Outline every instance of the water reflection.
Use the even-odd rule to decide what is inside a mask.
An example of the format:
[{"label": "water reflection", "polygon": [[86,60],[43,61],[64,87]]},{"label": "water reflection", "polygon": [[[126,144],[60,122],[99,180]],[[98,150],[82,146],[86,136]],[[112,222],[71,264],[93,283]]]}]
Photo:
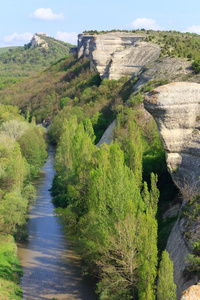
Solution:
[{"label": "water reflection", "polygon": [[23,299],[31,300],[40,299],[53,299],[53,298],[61,300],[68,299],[85,299],[90,300],[97,299],[95,294],[88,285],[81,277],[80,258],[73,252],[71,243],[67,242],[62,230],[57,221],[57,218],[53,215],[54,207],[51,202],[52,198],[49,191],[54,174],[53,164],[54,152],[50,147],[49,156],[42,171],[43,172],[37,186],[37,200],[30,210],[30,218],[28,226],[29,237],[28,241],[20,244],[18,250],[19,257],[23,268],[23,276],[21,279],[21,286],[23,290]]}]

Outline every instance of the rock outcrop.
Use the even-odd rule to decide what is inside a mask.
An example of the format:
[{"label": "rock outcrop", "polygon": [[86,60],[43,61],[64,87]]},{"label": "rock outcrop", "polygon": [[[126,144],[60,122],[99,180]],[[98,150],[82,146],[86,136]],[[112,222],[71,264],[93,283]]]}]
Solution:
[{"label": "rock outcrop", "polygon": [[113,139],[113,132],[116,126],[117,122],[116,118],[108,127],[101,138],[98,144],[95,145],[99,148],[101,144],[102,145],[104,143],[108,144],[109,145],[110,145]]},{"label": "rock outcrop", "polygon": [[[144,106],[147,110],[155,118],[162,143],[166,153],[166,160],[168,168],[175,182],[179,188],[188,188],[192,190],[200,175],[200,99],[200,84],[185,82],[179,82],[161,86],[153,90],[144,97]],[[174,280],[177,286],[177,296],[180,297],[182,292],[190,286],[197,283],[198,278],[194,276],[190,279],[185,276],[186,259],[192,252],[191,241],[186,236],[186,232],[195,232],[198,224],[194,224],[191,226],[189,221],[185,218],[179,218],[176,223],[169,237],[166,248],[174,264]]]},{"label": "rock outcrop", "polygon": [[188,277],[185,272],[186,268],[188,265],[187,261],[188,255],[192,253],[192,249],[191,245],[189,241],[185,236],[185,232],[188,231],[188,222],[189,221],[184,218],[179,218],[173,228],[168,240],[166,248],[174,265],[174,281],[177,287],[177,299],[179,299],[183,291],[185,290],[192,285],[197,283],[198,281],[198,277],[196,276]]},{"label": "rock outcrop", "polygon": [[194,285],[189,288],[185,291],[184,291],[180,300],[199,300],[200,298],[200,285],[198,284],[199,285]]},{"label": "rock outcrop", "polygon": [[179,187],[182,187],[184,183],[189,183],[191,184],[197,181],[200,175],[200,105],[200,84],[184,82],[177,83],[173,83],[161,86],[155,89],[146,95],[144,99],[144,105],[147,110],[155,119],[163,146],[166,153],[166,159],[168,168],[173,178]]},{"label": "rock outcrop", "polygon": [[31,46],[33,47],[40,46],[46,48],[48,48],[49,47],[47,42],[43,39],[42,40],[42,36],[47,36],[47,34],[45,33],[35,33],[32,38],[31,41]]},{"label": "rock outcrop", "polygon": [[93,68],[99,73],[102,79],[106,78],[113,79],[118,79],[123,76],[137,76],[143,67],[148,63],[154,60],[159,57],[160,51],[160,47],[157,45],[145,42],[142,41],[143,37],[133,33],[115,32],[116,33],[111,33],[96,35],[90,35],[80,34],[78,38],[78,58],[85,56],[90,58],[91,66]]}]

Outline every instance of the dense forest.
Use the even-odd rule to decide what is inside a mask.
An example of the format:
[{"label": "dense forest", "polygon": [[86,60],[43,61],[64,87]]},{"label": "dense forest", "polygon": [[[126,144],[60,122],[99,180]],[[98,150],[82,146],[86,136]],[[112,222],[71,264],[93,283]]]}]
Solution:
[{"label": "dense forest", "polygon": [[37,176],[47,156],[45,137],[46,131],[43,127],[36,125],[34,118],[30,121],[22,117],[19,110],[16,106],[5,106],[0,103],[0,238],[1,242],[0,251],[0,294],[2,299],[21,299],[22,292],[20,288],[17,284],[19,282],[21,271],[16,254],[16,248],[13,237],[17,239],[26,237],[26,232],[22,229],[27,220],[28,206],[34,201],[36,193],[32,180]]},{"label": "dense forest", "polygon": [[[14,78],[1,81],[0,92],[0,172],[0,238],[3,245],[0,249],[0,295],[7,295],[12,299],[21,299],[22,291],[17,285],[21,271],[17,260],[14,240],[27,237],[22,225],[27,221],[28,206],[35,198],[34,180],[47,156],[46,147],[46,131],[42,126],[36,125],[45,121],[50,124],[48,134],[49,140],[56,148],[55,167],[56,171],[51,190],[56,210],[68,238],[72,239],[76,250],[83,259],[83,274],[93,276],[96,282],[96,290],[101,300],[133,299],[150,300],[176,299],[176,287],[173,281],[173,264],[165,250],[167,239],[177,217],[164,220],[162,215],[167,209],[169,205],[177,201],[177,191],[167,170],[164,151],[160,142],[155,122],[145,111],[142,104],[142,94],[168,81],[158,80],[150,81],[138,91],[134,92],[133,88],[138,78],[131,79],[124,77],[118,80],[101,79],[98,74],[91,70],[89,60],[85,58],[78,59],[66,54],[56,62],[50,58],[48,62],[51,66],[44,70],[19,80]],[[164,32],[142,31],[148,40],[158,42],[162,47],[161,55],[185,57],[198,65],[199,36],[170,32],[165,36]],[[117,118],[117,122],[111,145],[102,144],[99,149],[95,146],[110,123]],[[4,59],[13,60],[12,54],[18,55],[19,48],[0,54],[0,63]],[[179,36],[176,47],[173,41],[173,37]],[[23,51],[23,56],[30,49],[27,45]],[[19,61],[17,69],[24,63]]]}]

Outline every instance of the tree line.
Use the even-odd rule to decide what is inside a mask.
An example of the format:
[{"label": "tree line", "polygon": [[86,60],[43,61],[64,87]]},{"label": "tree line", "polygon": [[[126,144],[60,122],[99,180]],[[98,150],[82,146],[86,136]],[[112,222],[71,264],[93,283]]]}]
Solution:
[{"label": "tree line", "polygon": [[[139,129],[133,120],[129,122],[127,145],[129,151],[124,152],[120,144],[116,141],[109,146],[104,144],[98,149],[94,144],[95,138],[91,120],[86,118],[81,122],[77,122],[77,118],[74,114],[69,119],[65,119],[57,149],[55,162],[56,174],[53,182],[52,191],[55,205],[59,207],[55,211],[60,217],[67,235],[75,240],[76,248],[84,262],[84,274],[89,273],[98,278],[97,289],[100,299],[136,299],[153,300],[157,296],[159,300],[170,299],[176,299],[176,287],[173,282],[173,265],[167,252],[163,252],[160,267],[158,272],[157,225],[156,217],[159,194],[157,187],[157,175],[152,173],[150,186],[142,180],[142,142]],[[156,287],[158,273],[159,277],[158,286]]]},{"label": "tree line", "polygon": [[16,254],[16,248],[12,236],[17,239],[26,237],[26,232],[23,227],[27,220],[28,206],[34,201],[36,194],[36,189],[32,183],[33,179],[37,177],[41,167],[47,156],[45,137],[45,129],[36,125],[34,118],[30,123],[28,115],[26,120],[21,116],[20,111],[17,106],[3,105],[0,104],[0,242],[0,283],[1,287],[0,292],[0,297],[4,299],[8,297],[12,299],[21,299],[22,295],[21,288],[16,285],[19,281],[19,276],[21,272]]}]

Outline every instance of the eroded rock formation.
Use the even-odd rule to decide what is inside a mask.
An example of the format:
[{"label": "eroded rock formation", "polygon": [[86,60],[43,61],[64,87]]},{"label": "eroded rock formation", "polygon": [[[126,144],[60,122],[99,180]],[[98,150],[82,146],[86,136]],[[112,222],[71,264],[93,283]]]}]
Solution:
[{"label": "eroded rock formation", "polygon": [[118,79],[123,76],[137,76],[143,67],[148,63],[154,60],[159,57],[160,51],[160,47],[157,45],[145,42],[142,41],[143,37],[137,34],[120,32],[114,32],[116,33],[111,33],[96,35],[90,35],[80,34],[78,38],[78,58],[85,56],[90,58],[91,66],[93,68],[100,74],[101,78]]},{"label": "eroded rock formation", "polygon": [[200,175],[200,94],[200,84],[184,82],[180,82],[178,83],[173,83],[161,86],[155,89],[146,95],[144,99],[144,105],[148,112],[149,111],[156,121],[161,140],[166,153],[166,159],[168,168],[173,178],[180,188],[186,182],[191,183],[197,181]]},{"label": "eroded rock formation", "polygon": [[[146,95],[144,99],[144,107],[149,111],[156,121],[161,140],[166,153],[166,160],[168,168],[174,180],[179,188],[189,187],[193,187],[195,182],[197,182],[200,175],[200,88],[200,84],[185,82],[179,82],[161,86],[155,89]],[[185,269],[187,265],[186,259],[192,252],[191,241],[185,236],[188,231],[192,234],[196,231],[198,224],[194,223],[192,226],[187,218],[182,217],[178,219],[170,235],[166,248],[174,264],[174,280],[177,286],[177,296],[180,297],[182,292],[193,284],[197,284],[198,278],[194,276],[188,279],[185,275]],[[184,299],[191,299],[189,298],[181,298]]]},{"label": "eroded rock formation", "polygon": [[48,48],[48,44],[43,38],[42,40],[42,36],[47,36],[47,34],[45,33],[35,33],[32,38],[31,41],[31,45],[32,47],[41,46],[41,47]]},{"label": "eroded rock formation", "polygon": [[198,284],[199,285],[194,285],[189,288],[185,291],[184,291],[180,300],[199,300],[200,298],[200,285]]}]

